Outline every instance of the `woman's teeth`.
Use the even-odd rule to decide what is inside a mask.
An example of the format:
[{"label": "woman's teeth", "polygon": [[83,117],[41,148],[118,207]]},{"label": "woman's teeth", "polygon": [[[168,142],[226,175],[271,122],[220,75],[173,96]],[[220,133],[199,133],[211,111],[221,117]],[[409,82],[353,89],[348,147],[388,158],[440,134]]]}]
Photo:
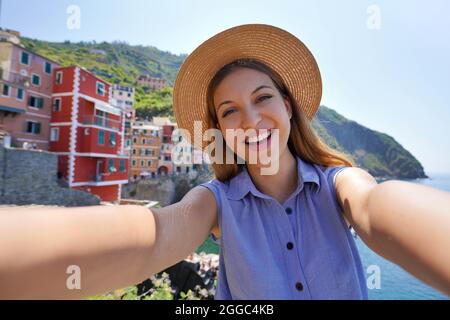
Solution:
[{"label": "woman's teeth", "polygon": [[249,144],[259,143],[271,136],[271,131],[269,130],[264,133],[262,133],[257,136],[249,138],[249,139],[244,143]]}]

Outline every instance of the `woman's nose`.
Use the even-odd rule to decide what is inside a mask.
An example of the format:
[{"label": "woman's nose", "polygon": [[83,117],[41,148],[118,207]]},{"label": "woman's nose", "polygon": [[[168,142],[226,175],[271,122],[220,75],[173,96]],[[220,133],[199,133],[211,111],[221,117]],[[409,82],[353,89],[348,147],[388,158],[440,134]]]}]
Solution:
[{"label": "woman's nose", "polygon": [[260,122],[262,118],[260,113],[254,106],[250,105],[246,107],[244,113],[243,111],[242,128],[247,129],[249,129],[256,128],[258,123]]}]

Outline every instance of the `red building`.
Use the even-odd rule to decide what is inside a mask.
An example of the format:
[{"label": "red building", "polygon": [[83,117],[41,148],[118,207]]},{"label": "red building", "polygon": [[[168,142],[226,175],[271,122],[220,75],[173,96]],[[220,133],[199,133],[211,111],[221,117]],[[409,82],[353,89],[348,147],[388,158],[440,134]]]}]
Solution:
[{"label": "red building", "polygon": [[128,183],[128,158],[124,153],[124,125],[125,117],[122,110],[111,105],[111,88],[109,84],[82,68],[72,67],[56,68],[53,73],[53,83],[52,106],[50,129],[50,151],[59,154],[58,160],[59,174],[67,180],[69,187],[86,191],[97,195],[104,201],[120,201],[121,184]]}]

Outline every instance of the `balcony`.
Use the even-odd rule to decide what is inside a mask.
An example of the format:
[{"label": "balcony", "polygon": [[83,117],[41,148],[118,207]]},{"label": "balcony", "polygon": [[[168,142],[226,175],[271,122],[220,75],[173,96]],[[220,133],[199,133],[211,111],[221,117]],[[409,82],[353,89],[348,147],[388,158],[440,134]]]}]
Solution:
[{"label": "balcony", "polygon": [[30,77],[28,76],[24,76],[18,73],[10,72],[7,71],[2,68],[0,68],[0,79],[2,79],[6,82],[19,86],[29,86],[30,82]]},{"label": "balcony", "polygon": [[120,121],[112,120],[105,117],[97,116],[85,116],[82,121],[83,124],[88,125],[94,125],[102,127],[116,130],[120,131],[121,124]]}]

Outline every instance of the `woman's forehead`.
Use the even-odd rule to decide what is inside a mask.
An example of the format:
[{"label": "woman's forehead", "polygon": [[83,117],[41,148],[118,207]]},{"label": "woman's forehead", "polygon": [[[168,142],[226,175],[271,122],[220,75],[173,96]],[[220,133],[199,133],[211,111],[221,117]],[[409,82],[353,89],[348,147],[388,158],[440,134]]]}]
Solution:
[{"label": "woman's forehead", "polygon": [[228,75],[222,80],[215,90],[214,95],[215,102],[217,102],[216,99],[227,98],[231,98],[230,95],[248,95],[252,94],[255,89],[261,86],[267,86],[265,87],[275,88],[272,81],[268,75],[260,71],[247,68],[239,68]]}]

